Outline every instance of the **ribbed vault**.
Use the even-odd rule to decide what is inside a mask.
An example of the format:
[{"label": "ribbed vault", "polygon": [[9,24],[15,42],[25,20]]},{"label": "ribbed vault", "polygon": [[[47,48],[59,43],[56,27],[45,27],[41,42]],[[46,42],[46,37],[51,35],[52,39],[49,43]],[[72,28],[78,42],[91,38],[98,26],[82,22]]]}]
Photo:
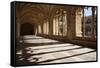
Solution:
[{"label": "ribbed vault", "polygon": [[[26,21],[32,21],[32,23],[38,24],[43,23],[43,21],[54,17],[57,13],[57,10],[58,12],[61,8],[62,9],[66,11],[70,11],[69,8],[72,8],[73,9],[72,7],[70,6],[64,6],[62,5],[58,6],[60,5],[55,5],[41,4],[31,4],[21,3],[17,3],[16,8],[16,14],[17,18],[19,18],[21,23],[25,22]],[[74,9],[74,11],[75,9],[74,7]]]}]

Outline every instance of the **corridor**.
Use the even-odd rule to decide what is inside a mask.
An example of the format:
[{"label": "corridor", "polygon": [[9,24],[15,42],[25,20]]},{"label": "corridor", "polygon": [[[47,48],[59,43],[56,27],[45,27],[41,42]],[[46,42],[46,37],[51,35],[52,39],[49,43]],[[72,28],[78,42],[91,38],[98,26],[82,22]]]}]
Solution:
[{"label": "corridor", "polygon": [[16,58],[17,56],[16,60],[17,58],[16,63],[19,65],[29,65],[34,64],[32,65],[37,64],[43,64],[62,63],[77,62],[83,61],[87,62],[85,61],[96,61],[96,53],[95,49],[91,49],[86,47],[83,47],[79,45],[69,44],[71,43],[65,43],[58,41],[54,40],[41,37],[39,36],[28,35],[21,37],[24,38],[19,41],[20,42],[17,46],[19,47],[17,47]]},{"label": "corridor", "polygon": [[20,66],[31,65],[49,64],[60,63],[65,63],[84,62],[88,62],[86,61],[92,62],[92,61],[96,62],[97,60],[97,20],[97,6],[79,6],[69,5],[51,4],[33,3],[27,3],[17,2],[16,5],[16,33],[15,31],[16,37],[16,41],[15,39],[16,45],[12,44],[12,46],[15,45],[16,49],[14,56],[14,59],[16,54],[15,64]]}]

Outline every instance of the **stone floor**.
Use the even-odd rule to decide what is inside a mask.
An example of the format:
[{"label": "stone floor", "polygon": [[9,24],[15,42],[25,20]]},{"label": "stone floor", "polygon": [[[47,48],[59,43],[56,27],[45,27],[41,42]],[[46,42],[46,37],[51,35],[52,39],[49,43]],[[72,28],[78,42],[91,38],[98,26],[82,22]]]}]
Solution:
[{"label": "stone floor", "polygon": [[68,43],[65,43],[54,40],[49,39],[41,37],[33,36],[24,36],[20,41],[20,42],[17,46],[16,61],[17,64],[19,65],[23,65],[38,64],[44,64],[57,63],[61,63],[74,62],[89,61],[96,61],[96,51],[93,49],[88,48],[77,45],[72,44]]}]

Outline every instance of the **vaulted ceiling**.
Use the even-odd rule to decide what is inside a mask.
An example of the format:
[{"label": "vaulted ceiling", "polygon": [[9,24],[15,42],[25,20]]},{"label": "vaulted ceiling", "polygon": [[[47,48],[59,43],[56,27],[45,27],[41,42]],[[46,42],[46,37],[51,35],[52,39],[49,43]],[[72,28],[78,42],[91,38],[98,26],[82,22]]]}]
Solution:
[{"label": "vaulted ceiling", "polygon": [[53,18],[54,15],[58,13],[57,12],[60,8],[66,10],[66,11],[70,9],[68,8],[73,8],[70,6],[56,5],[40,4],[36,4],[22,3],[17,3],[16,8],[16,17],[20,19],[21,22],[30,22],[40,24],[38,23],[43,23],[43,21],[48,19]]}]

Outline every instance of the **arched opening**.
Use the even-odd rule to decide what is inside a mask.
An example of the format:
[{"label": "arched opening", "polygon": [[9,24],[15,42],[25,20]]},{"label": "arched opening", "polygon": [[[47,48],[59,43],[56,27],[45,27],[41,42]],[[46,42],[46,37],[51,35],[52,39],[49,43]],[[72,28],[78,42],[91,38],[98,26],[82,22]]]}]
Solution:
[{"label": "arched opening", "polygon": [[35,34],[34,30],[34,26],[32,24],[28,23],[25,23],[21,25],[21,33],[20,31],[21,35],[34,35]]}]

